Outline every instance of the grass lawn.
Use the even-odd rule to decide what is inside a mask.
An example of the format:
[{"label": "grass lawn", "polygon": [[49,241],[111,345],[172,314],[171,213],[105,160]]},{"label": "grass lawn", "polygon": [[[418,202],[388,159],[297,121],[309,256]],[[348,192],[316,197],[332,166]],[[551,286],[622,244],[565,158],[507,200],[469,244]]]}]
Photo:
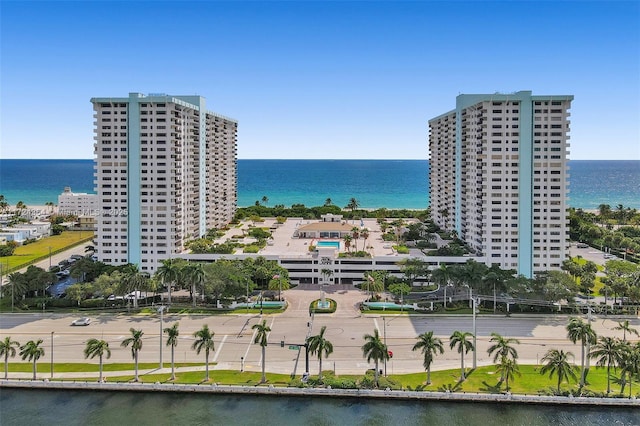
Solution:
[{"label": "grass lawn", "polygon": [[[389,375],[389,379],[407,390],[468,392],[491,393],[502,393],[506,391],[505,384],[498,383],[500,378],[494,366],[478,367],[475,371],[470,369],[466,370],[467,379],[460,384],[460,369],[433,371],[431,375],[432,384],[426,386],[426,372],[398,375]],[[557,387],[557,377],[539,374],[540,366],[528,365],[520,365],[521,376],[516,375],[510,382],[511,393],[534,395]],[[210,382],[225,385],[256,386],[260,384],[261,372],[241,372],[234,370],[209,370]],[[606,392],[607,381],[605,368],[596,368],[592,367],[589,372],[585,389],[594,392]],[[205,371],[177,372],[175,383],[186,384],[200,384],[204,382]],[[95,371],[97,375],[93,379],[97,380],[98,365],[72,364],[56,364],[55,372]],[[267,373],[267,385],[287,386],[291,380],[289,375],[281,374]],[[170,374],[150,374],[140,375],[140,381],[148,383],[169,383]],[[133,370],[133,364],[105,364],[104,371]],[[20,371],[31,372],[31,364],[27,363],[10,364],[10,372]],[[578,390],[579,367],[576,371],[578,380],[561,384],[561,391]],[[127,382],[133,380],[133,375],[109,377],[108,382]],[[355,375],[341,375],[339,378],[357,381],[363,376]],[[140,369],[148,369],[157,367],[157,363],[140,364]],[[612,395],[619,393],[621,387],[611,382]],[[37,368],[40,373],[49,372],[47,364]],[[193,364],[177,363],[176,366],[190,366],[203,364]],[[638,382],[634,380],[633,387],[637,394]],[[171,365],[165,362],[165,369]],[[627,385],[624,393],[629,393]]]},{"label": "grass lawn", "polygon": [[85,242],[93,238],[93,232],[87,231],[66,231],[61,234],[44,238],[35,242],[17,247],[12,256],[4,257],[2,259],[3,264],[8,265],[9,270],[15,270],[41,259],[49,257],[49,247],[52,254]]}]

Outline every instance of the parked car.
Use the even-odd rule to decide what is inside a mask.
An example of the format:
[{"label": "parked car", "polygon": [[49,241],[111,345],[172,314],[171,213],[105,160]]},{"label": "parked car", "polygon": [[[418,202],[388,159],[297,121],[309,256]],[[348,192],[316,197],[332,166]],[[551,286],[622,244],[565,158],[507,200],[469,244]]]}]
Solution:
[{"label": "parked car", "polygon": [[83,256],[76,254],[70,256],[71,259],[79,260],[83,258]]},{"label": "parked car", "polygon": [[91,320],[87,317],[82,317],[84,318],[77,319],[73,321],[72,321],[71,325],[74,326],[86,326],[90,325]]},{"label": "parked car", "polygon": [[588,248],[589,246],[588,244],[584,243],[577,243],[576,247],[579,248]]}]

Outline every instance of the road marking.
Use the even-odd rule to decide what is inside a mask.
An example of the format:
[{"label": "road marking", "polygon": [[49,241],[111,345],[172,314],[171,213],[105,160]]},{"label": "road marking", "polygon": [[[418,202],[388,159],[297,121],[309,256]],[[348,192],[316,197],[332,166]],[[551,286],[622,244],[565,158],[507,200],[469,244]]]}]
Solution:
[{"label": "road marking", "polygon": [[255,338],[256,332],[257,334],[257,329],[254,329],[253,333],[246,350],[244,355],[244,359],[246,363],[248,360],[247,355],[248,357],[248,353]]},{"label": "road marking", "polygon": [[378,331],[379,334],[381,332],[376,318],[374,318],[374,323],[375,327]]},{"label": "road marking", "polygon": [[223,338],[220,343],[212,361],[212,362],[216,362],[223,346],[228,336],[229,335],[224,335]]}]

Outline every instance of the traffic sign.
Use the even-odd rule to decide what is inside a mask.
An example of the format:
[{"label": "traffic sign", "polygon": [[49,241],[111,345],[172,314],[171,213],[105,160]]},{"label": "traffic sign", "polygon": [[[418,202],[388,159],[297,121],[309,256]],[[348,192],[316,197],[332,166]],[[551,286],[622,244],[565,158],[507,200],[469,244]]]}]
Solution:
[{"label": "traffic sign", "polygon": [[289,349],[292,350],[299,350],[300,347],[297,345],[289,345]]}]

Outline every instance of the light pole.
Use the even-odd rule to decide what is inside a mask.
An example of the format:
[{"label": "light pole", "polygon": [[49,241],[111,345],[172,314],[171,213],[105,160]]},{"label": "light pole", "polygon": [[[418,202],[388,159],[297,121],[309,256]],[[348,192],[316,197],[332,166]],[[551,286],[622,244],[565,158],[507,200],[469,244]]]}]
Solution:
[{"label": "light pole", "polygon": [[246,284],[246,295],[247,293],[246,303],[247,313],[249,313],[249,282],[247,279]]},{"label": "light pole", "polygon": [[54,357],[54,333],[52,330],[51,334],[50,351],[50,375],[51,379],[53,378],[54,366],[53,355]]},{"label": "light pole", "polygon": [[[386,335],[386,317],[383,317],[383,335],[385,350],[386,351],[388,352]],[[387,377],[387,356],[385,356],[384,359],[384,376]]]},{"label": "light pole", "polygon": [[163,331],[163,313],[166,307],[166,306],[162,305],[158,307],[158,311],[160,315],[160,323],[159,344],[159,369],[163,369],[163,343],[162,339]]},{"label": "light pole", "polygon": [[48,249],[49,253],[49,271],[51,271],[52,265],[52,257],[51,248],[49,245]]},{"label": "light pole", "polygon": [[473,297],[472,301],[473,307],[473,369],[475,370],[477,366],[477,340],[476,335],[477,331],[476,324],[476,317],[477,299]]}]

